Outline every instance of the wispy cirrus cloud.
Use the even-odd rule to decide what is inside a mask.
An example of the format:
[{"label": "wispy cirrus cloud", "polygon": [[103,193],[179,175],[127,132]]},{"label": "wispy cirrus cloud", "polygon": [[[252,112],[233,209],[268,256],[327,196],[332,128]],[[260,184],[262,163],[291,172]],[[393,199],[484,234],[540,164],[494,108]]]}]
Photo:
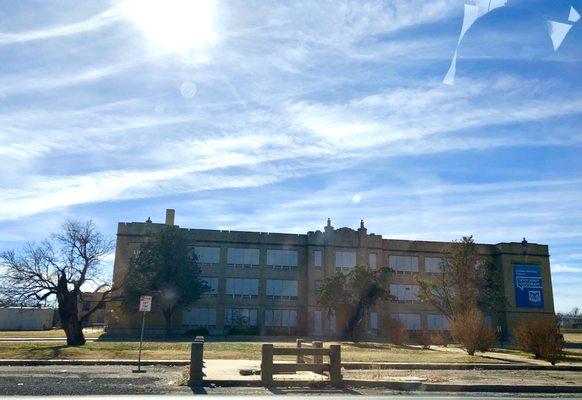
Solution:
[{"label": "wispy cirrus cloud", "polygon": [[561,264],[552,264],[551,269],[552,273],[557,274],[567,273],[570,274],[582,274],[582,267],[577,267]]},{"label": "wispy cirrus cloud", "polygon": [[48,27],[42,29],[19,32],[0,32],[0,46],[5,45],[16,44],[40,40],[44,40],[83,33],[93,31],[104,27],[119,20],[123,17],[120,7],[113,7],[94,16],[81,21],[75,22],[69,24],[56,26]]}]

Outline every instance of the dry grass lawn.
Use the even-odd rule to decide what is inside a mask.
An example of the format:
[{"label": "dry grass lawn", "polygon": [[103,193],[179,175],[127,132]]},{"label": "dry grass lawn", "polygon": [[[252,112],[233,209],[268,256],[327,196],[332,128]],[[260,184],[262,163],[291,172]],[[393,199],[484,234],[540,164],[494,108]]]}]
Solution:
[{"label": "dry grass lawn", "polygon": [[[38,338],[36,339],[45,338],[66,338],[64,330],[60,329],[50,329],[52,330],[32,331],[0,331],[0,338]],[[87,338],[97,338],[103,335],[103,329],[90,328],[88,329],[84,329],[84,333]]]},{"label": "dry grass lawn", "polygon": [[574,333],[564,333],[564,338],[566,342],[573,343],[581,344],[582,342],[582,332],[578,332]]},{"label": "dry grass lawn", "polygon": [[[117,342],[99,341],[89,343],[80,347],[68,347],[64,344],[21,342],[0,342],[0,359],[136,359],[140,342]],[[415,347],[399,346],[377,343],[353,343],[343,342],[342,347],[342,361],[394,362],[439,363],[490,363],[496,361],[476,356],[469,356],[465,354],[449,353],[433,350],[423,350]],[[204,351],[206,359],[249,359],[260,360],[261,343],[255,342],[206,342]],[[166,359],[187,360],[189,356],[189,342],[157,342],[149,341],[144,343],[142,359]],[[277,343],[276,346],[294,346],[294,343]]]}]

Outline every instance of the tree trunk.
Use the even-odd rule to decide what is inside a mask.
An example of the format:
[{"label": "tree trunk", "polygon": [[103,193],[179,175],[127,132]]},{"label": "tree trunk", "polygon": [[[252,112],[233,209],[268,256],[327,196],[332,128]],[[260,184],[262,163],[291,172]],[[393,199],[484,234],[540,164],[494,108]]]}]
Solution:
[{"label": "tree trunk", "polygon": [[172,319],[174,311],[173,309],[167,309],[163,310],[163,314],[165,321],[166,336],[172,336],[173,334]]},{"label": "tree trunk", "polygon": [[76,317],[64,319],[63,320],[61,316],[62,324],[63,328],[66,334],[68,346],[83,346],[86,342],[82,329],[82,325],[80,321]]},{"label": "tree trunk", "polygon": [[75,293],[67,291],[66,282],[63,275],[63,278],[59,280],[59,292],[57,293],[58,309],[62,326],[66,334],[68,346],[83,346],[86,342],[83,334],[81,321],[79,321],[78,314],[78,297]]}]

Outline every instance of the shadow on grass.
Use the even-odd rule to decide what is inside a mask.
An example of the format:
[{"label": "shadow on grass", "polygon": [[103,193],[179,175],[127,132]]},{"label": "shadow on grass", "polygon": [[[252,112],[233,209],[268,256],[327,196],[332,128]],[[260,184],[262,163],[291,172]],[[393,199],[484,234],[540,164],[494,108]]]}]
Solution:
[{"label": "shadow on grass", "polygon": [[369,349],[386,350],[390,350],[393,346],[387,344],[368,342],[342,342],[341,345],[344,346],[348,346],[363,349]]},{"label": "shadow on grass", "polygon": [[55,345],[57,346],[39,347],[33,347],[26,349],[26,353],[30,355],[32,359],[43,358],[59,358],[62,354],[62,350],[70,347],[66,345]]},{"label": "shadow on grass", "polygon": [[383,343],[365,342],[347,342],[341,344],[361,349],[380,350],[396,350],[394,351],[400,350],[423,351],[437,351],[436,349],[428,348],[416,347],[412,345],[407,344],[397,345]]}]

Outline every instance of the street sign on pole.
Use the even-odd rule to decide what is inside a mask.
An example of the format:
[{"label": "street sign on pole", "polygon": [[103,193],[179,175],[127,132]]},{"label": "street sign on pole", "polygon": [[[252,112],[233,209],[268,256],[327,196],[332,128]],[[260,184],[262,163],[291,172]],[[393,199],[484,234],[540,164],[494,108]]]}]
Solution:
[{"label": "street sign on pole", "polygon": [[152,296],[141,295],[140,298],[139,311],[142,312],[151,312]]},{"label": "street sign on pole", "polygon": [[132,371],[135,373],[143,373],[147,371],[141,369],[141,356],[143,341],[144,332],[145,324],[145,319],[146,313],[151,311],[152,300],[152,296],[140,295],[139,311],[142,312],[142,323],[140,340],[140,344],[138,356],[138,369]]}]

